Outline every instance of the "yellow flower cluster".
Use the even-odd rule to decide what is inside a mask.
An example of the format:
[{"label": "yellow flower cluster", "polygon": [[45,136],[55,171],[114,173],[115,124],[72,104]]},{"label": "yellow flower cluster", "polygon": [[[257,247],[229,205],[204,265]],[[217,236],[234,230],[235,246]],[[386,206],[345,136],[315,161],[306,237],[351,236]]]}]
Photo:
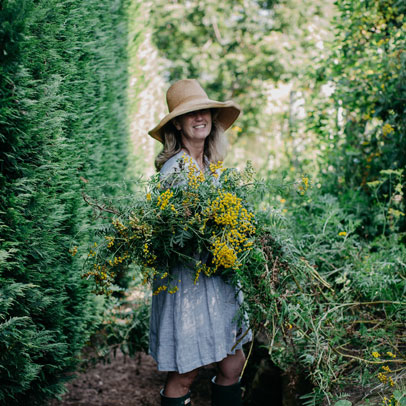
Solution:
[{"label": "yellow flower cluster", "polygon": [[162,291],[164,291],[168,288],[167,287],[166,285],[161,285],[163,286],[159,286],[153,293],[153,295],[157,295],[158,294]]},{"label": "yellow flower cluster", "polygon": [[[94,270],[92,271],[87,272],[84,276],[85,277],[94,276],[97,282],[98,281],[102,281],[106,280],[108,276],[106,267],[107,266],[96,263],[93,266]],[[110,277],[112,277],[116,276],[114,272],[109,272]]]},{"label": "yellow flower cluster", "polygon": [[220,191],[218,196],[211,204],[211,212],[214,217],[214,221],[219,225],[229,226],[236,229],[238,232],[248,234],[255,233],[255,227],[252,223],[254,216],[254,214],[247,211],[247,209],[242,206],[242,200],[235,195],[229,192],[224,192]]},{"label": "yellow flower cluster", "polygon": [[393,216],[398,219],[398,218],[406,216],[404,215],[406,214],[402,212],[402,211],[391,208],[388,209],[388,214],[392,215]]},{"label": "yellow flower cluster", "polygon": [[[382,405],[385,406],[399,406],[400,404],[398,400],[397,401],[393,395],[391,396],[393,397],[389,398],[385,396],[384,396],[382,400]],[[392,402],[393,400],[393,404]]]},{"label": "yellow flower cluster", "polygon": [[381,367],[382,368],[384,372],[379,372],[377,376],[380,381],[385,384],[385,383],[389,384],[389,386],[393,387],[395,384],[391,376],[387,375],[387,374],[392,372],[392,371],[389,366],[385,365]]},{"label": "yellow flower cluster", "polygon": [[[371,353],[374,358],[380,358],[381,356],[381,354],[379,352],[375,351]],[[396,358],[396,354],[391,353],[393,352],[388,351],[387,353],[386,351],[386,355],[387,355],[392,358]],[[385,369],[384,367],[383,369]]]},{"label": "yellow flower cluster", "polygon": [[178,290],[178,286],[174,286],[172,289],[168,289],[168,286],[164,285],[160,286],[153,292],[153,295],[157,295],[161,292],[167,290],[169,294],[173,294],[177,292]]},{"label": "yellow flower cluster", "polygon": [[197,192],[193,192],[189,190],[187,191],[185,191],[184,196],[185,194],[185,199],[182,200],[182,205],[186,208],[190,207],[199,202],[199,193]]},{"label": "yellow flower cluster", "polygon": [[146,261],[144,265],[147,266],[152,265],[155,261],[157,257],[156,256],[156,255],[150,252],[149,247],[147,243],[145,243],[143,247],[143,252],[146,259]]},{"label": "yellow flower cluster", "polygon": [[213,264],[216,269],[221,266],[225,268],[231,268],[237,265],[237,255],[234,249],[228,246],[226,242],[222,241],[221,238],[216,238],[214,243],[212,247],[213,259]]},{"label": "yellow flower cluster", "polygon": [[[97,253],[96,251],[95,251],[91,248],[90,248],[87,256],[88,258],[91,257],[95,257]],[[75,248],[69,251],[72,253],[72,256],[76,255],[77,251],[77,246],[75,251]],[[96,248],[97,248],[97,244],[95,241],[94,246]]]},{"label": "yellow flower cluster", "polygon": [[[111,279],[115,277],[116,273],[111,270],[114,264],[111,260],[111,265],[107,261],[106,264],[102,264],[96,263],[93,264],[93,270],[91,270],[82,275],[82,277],[87,278],[93,276],[97,285],[103,286],[103,293],[110,295],[112,292],[112,290],[107,288],[111,283]],[[115,258],[115,263],[119,263],[119,260],[123,261],[126,258],[117,257],[119,258]],[[95,291],[93,293],[99,293],[101,292]],[[128,257],[128,253],[126,253],[126,257]],[[111,268],[109,269],[109,264]]]},{"label": "yellow flower cluster", "polygon": [[186,154],[183,154],[182,158],[185,163],[188,164],[188,186],[192,188],[193,189],[197,189],[202,182],[204,182],[205,178],[203,172],[199,170],[191,157],[186,156]]},{"label": "yellow flower cluster", "polygon": [[218,161],[216,164],[212,163],[209,166],[210,171],[213,177],[218,178],[219,176],[218,170],[219,171],[222,173],[225,169],[223,166],[223,161]]},{"label": "yellow flower cluster", "polygon": [[175,287],[169,290],[168,289],[169,294],[173,294],[177,292],[178,290],[178,286],[175,286]]},{"label": "yellow flower cluster", "polygon": [[236,226],[238,223],[238,216],[241,209],[242,208],[241,199],[232,193],[220,191],[219,195],[211,204],[211,209],[214,216],[214,219],[217,224],[222,225]]},{"label": "yellow flower cluster", "polygon": [[214,267],[213,269],[205,264],[201,264],[200,260],[196,265],[197,270],[196,271],[195,275],[194,284],[196,284],[201,273],[202,271],[206,276],[210,276],[215,273]]},{"label": "yellow flower cluster", "polygon": [[120,234],[124,234],[127,229],[127,227],[123,225],[121,221],[117,219],[113,219],[112,222],[113,225]]},{"label": "yellow flower cluster", "polygon": [[[241,265],[238,259],[238,255],[243,252],[252,249],[253,242],[248,241],[250,235],[254,234],[256,230],[254,223],[254,214],[249,212],[242,204],[242,200],[234,194],[229,192],[225,192],[220,190],[218,196],[211,203],[207,211],[204,213],[207,218],[212,218],[216,224],[224,227],[224,232],[216,236],[213,231],[213,237],[214,241],[211,247],[211,251],[213,255],[213,269],[204,271],[208,272],[215,273],[219,267],[230,268],[236,268]],[[199,271],[195,279],[197,280]]]},{"label": "yellow flower cluster", "polygon": [[383,126],[382,130],[384,137],[385,137],[393,132],[394,132],[394,128],[388,123],[387,123]]},{"label": "yellow flower cluster", "polygon": [[[168,291],[169,294],[173,294],[177,292],[178,290],[178,286],[176,285],[171,288],[167,285],[160,285],[153,293],[153,295],[156,295],[163,291]],[[160,279],[164,279],[168,277],[168,272],[165,272],[164,274],[160,276]],[[181,282],[181,280],[180,280],[177,282]]]},{"label": "yellow flower cluster", "polygon": [[169,189],[166,190],[166,191],[161,194],[158,198],[157,206],[162,210],[164,210],[167,206],[169,204],[169,200],[173,197],[173,191],[172,191]]},{"label": "yellow flower cluster", "polygon": [[144,264],[143,275],[143,279],[142,284],[144,285],[148,283],[151,278],[152,277],[156,275],[157,273],[156,269],[153,267],[148,267],[148,265],[146,264]]},{"label": "yellow flower cluster", "polygon": [[98,273],[96,272],[96,273],[101,280],[106,280],[107,278],[106,268],[101,266],[97,264],[94,264],[94,270],[99,272]]},{"label": "yellow flower cluster", "polygon": [[113,260],[109,260],[108,262],[111,267],[115,266],[122,263],[124,260],[130,257],[127,252],[122,256],[118,256],[118,257],[115,256],[114,255]]},{"label": "yellow flower cluster", "polygon": [[105,239],[108,241],[107,248],[109,248],[113,247],[115,239],[114,237],[110,236],[105,236]]},{"label": "yellow flower cluster", "polygon": [[308,188],[309,188],[310,184],[309,178],[305,176],[302,176],[301,181],[301,183],[298,188],[300,192],[301,195],[304,195]]},{"label": "yellow flower cluster", "polygon": [[204,267],[199,266],[201,267],[198,266],[196,272],[194,282],[195,286],[197,282],[201,272],[202,272],[203,268]]}]

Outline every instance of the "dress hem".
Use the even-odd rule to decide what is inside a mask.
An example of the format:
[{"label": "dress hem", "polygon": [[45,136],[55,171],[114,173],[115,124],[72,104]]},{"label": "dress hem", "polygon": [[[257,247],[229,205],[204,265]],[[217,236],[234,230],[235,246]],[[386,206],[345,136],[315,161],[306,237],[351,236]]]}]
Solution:
[{"label": "dress hem", "polygon": [[229,352],[225,352],[225,355],[220,357],[214,357],[209,360],[202,360],[198,362],[193,363],[188,366],[182,368],[178,368],[174,366],[165,366],[159,363],[155,354],[149,349],[149,354],[154,360],[157,364],[158,371],[165,372],[171,372],[175,371],[181,374],[186,373],[198,368],[214,363],[221,361],[229,355],[234,355],[237,350],[242,349],[243,345],[251,341],[252,341],[252,337],[251,333],[248,333],[246,338],[239,343],[234,350]]}]

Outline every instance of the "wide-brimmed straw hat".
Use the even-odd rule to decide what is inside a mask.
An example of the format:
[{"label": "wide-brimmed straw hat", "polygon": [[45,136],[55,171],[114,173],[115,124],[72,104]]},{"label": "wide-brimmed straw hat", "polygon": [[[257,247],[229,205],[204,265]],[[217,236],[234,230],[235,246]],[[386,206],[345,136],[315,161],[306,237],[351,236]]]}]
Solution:
[{"label": "wide-brimmed straw hat", "polygon": [[184,79],[177,82],[170,86],[167,92],[166,97],[169,112],[159,123],[156,127],[149,131],[149,135],[163,143],[163,132],[164,126],[170,122],[174,118],[186,113],[198,110],[210,108],[214,108],[218,109],[218,113],[216,121],[221,127],[223,131],[227,130],[239,116],[241,109],[239,105],[232,101],[219,102],[209,99],[206,93],[197,81],[193,79]]}]

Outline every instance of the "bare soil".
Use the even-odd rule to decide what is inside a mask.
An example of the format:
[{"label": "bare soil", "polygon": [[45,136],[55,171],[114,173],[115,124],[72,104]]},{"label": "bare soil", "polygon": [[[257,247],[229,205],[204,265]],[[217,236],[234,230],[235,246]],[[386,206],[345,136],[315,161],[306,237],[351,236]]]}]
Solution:
[{"label": "bare soil", "polygon": [[[67,384],[67,392],[61,401],[53,400],[49,406],[77,406],[81,405],[92,406],[160,406],[160,397],[159,393],[164,384],[166,373],[157,370],[155,361],[149,356],[139,352],[135,358],[126,357],[119,351],[116,357],[111,359],[111,363],[100,363],[83,372],[79,372],[74,380]],[[193,406],[210,406],[210,378],[215,375],[215,364],[202,368],[191,389]]]}]

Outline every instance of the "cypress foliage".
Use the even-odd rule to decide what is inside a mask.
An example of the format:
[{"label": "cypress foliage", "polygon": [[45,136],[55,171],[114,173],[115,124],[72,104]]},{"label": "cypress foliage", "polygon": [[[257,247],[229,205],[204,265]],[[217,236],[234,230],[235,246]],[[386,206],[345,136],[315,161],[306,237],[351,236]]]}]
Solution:
[{"label": "cypress foliage", "polygon": [[130,1],[66,0],[4,0],[0,6],[0,167],[0,244],[0,404],[44,404],[45,400],[62,392],[66,373],[74,368],[78,353],[100,322],[101,303],[96,301],[87,282],[81,278],[81,251],[72,256],[72,245],[86,246],[89,229],[94,221],[91,210],[82,197],[82,191],[97,190],[99,194],[118,195],[121,191],[119,184],[127,166],[126,86],[127,9]]}]

